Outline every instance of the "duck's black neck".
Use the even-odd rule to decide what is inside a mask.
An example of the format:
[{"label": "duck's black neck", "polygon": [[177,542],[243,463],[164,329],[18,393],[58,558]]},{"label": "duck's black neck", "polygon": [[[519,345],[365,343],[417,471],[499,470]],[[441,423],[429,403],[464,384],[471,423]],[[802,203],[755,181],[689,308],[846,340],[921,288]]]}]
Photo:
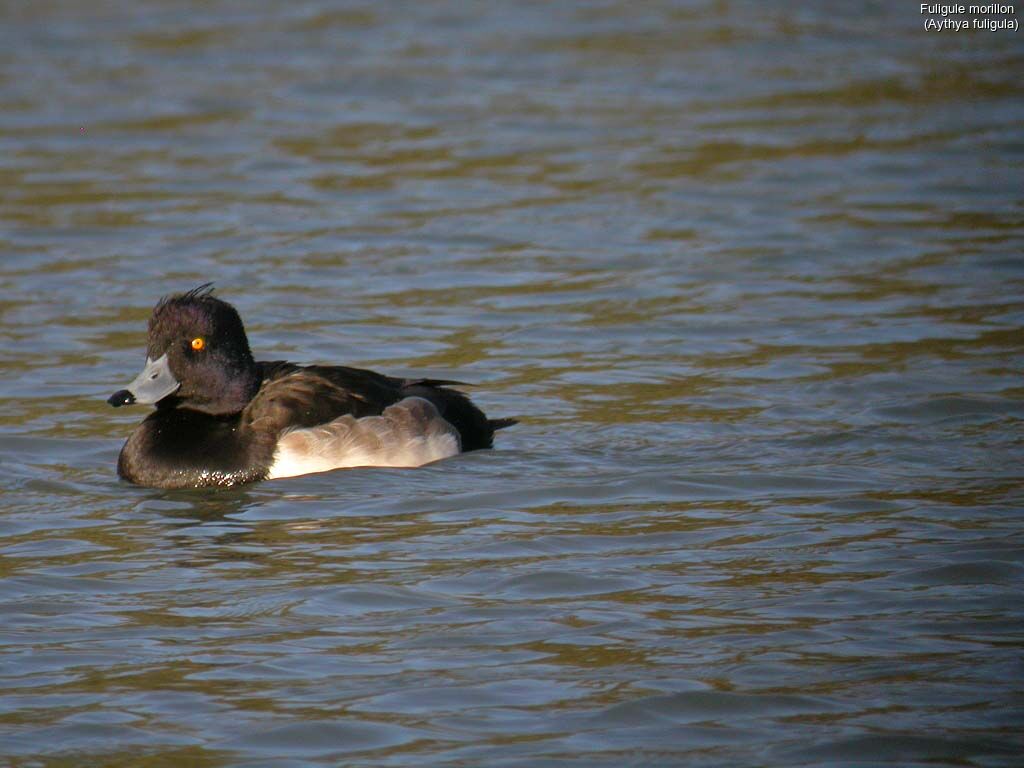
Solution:
[{"label": "duck's black neck", "polygon": [[211,376],[207,387],[187,390],[183,387],[180,391],[158,403],[158,409],[170,409],[189,410],[217,417],[235,415],[241,412],[250,402],[259,390],[262,379],[258,366],[250,358],[247,364],[222,368],[216,371],[217,376]]}]

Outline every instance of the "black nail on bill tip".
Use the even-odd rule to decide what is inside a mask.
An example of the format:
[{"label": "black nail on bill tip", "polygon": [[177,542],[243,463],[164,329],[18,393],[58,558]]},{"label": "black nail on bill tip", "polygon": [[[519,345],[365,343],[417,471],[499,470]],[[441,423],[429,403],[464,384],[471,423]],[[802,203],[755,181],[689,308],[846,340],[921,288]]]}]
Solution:
[{"label": "black nail on bill tip", "polygon": [[135,401],[135,397],[130,391],[123,389],[114,393],[107,401],[111,406],[116,407],[133,404]]}]

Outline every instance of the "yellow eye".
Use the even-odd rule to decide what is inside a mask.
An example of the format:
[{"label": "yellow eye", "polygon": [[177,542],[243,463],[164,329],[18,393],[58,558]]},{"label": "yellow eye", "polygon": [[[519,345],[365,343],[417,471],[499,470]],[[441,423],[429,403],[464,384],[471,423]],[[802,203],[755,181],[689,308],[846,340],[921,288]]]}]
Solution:
[{"label": "yellow eye", "polygon": [[205,340],[201,337],[195,337],[191,342],[191,348],[196,351],[204,350],[205,344]]}]

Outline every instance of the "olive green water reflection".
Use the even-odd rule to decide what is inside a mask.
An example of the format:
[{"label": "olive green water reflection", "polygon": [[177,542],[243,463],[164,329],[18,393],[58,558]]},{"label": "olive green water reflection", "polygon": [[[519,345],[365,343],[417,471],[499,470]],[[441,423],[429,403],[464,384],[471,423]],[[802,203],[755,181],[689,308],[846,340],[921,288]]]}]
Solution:
[{"label": "olive green water reflection", "polygon": [[[1020,35],[924,33],[917,6],[830,3],[789,10],[751,3],[447,4],[341,6],[331,3],[82,4],[55,0],[0,9],[0,757],[12,766],[601,765],[1017,765],[1024,750],[1021,492],[1024,324]],[[112,411],[103,400],[139,370],[147,313],[160,295],[211,280],[240,309],[259,357],[372,366],[387,372],[469,380],[489,414],[523,419],[489,451],[417,470],[349,470],[220,492],[169,493],[126,487],[113,474],[118,447],[143,410]]]}]

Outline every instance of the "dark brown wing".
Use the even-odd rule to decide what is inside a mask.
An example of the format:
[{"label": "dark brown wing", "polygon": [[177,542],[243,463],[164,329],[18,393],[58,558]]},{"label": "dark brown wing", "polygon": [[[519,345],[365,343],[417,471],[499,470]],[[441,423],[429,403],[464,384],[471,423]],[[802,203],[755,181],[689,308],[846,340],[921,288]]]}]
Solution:
[{"label": "dark brown wing", "polygon": [[432,379],[399,379],[362,369],[339,366],[302,366],[280,361],[259,363],[264,379],[261,389],[243,413],[243,418],[255,425],[258,420],[261,431],[275,433],[289,427],[309,427],[324,424],[344,415],[359,417],[381,414],[385,408],[406,397],[414,396],[426,399],[436,407],[441,416],[455,427],[460,435],[463,451],[491,447],[494,430],[511,425],[515,420],[490,420],[462,393],[446,387],[453,385],[467,386],[460,382]]},{"label": "dark brown wing", "polygon": [[260,390],[243,412],[242,421],[266,432],[277,431],[287,428],[302,428],[324,424],[344,415],[359,417],[378,414],[401,397],[400,382],[372,372],[341,367],[312,366],[304,367],[282,362],[260,363],[265,378]]}]

